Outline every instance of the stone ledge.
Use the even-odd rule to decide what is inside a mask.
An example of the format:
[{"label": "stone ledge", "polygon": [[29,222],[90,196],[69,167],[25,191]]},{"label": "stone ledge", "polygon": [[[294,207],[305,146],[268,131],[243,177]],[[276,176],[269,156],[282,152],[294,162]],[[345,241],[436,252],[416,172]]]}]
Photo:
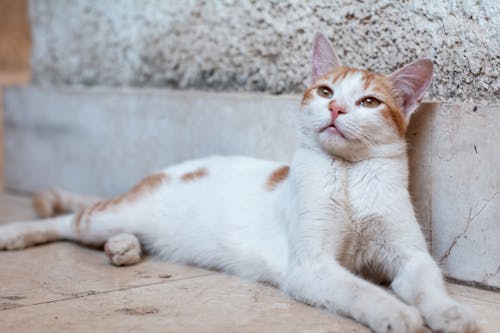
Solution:
[{"label": "stone ledge", "polygon": [[[17,190],[32,191],[57,186],[80,192],[104,195],[115,195],[126,190],[145,175],[152,171],[183,160],[213,154],[242,154],[265,158],[289,161],[295,148],[293,112],[298,111],[300,96],[271,96],[260,94],[220,94],[191,91],[171,91],[143,89],[77,88],[43,88],[32,86],[25,88],[10,88],[5,91],[5,117],[6,187]],[[434,255],[447,275],[457,279],[499,287],[500,225],[497,220],[500,215],[499,177],[500,157],[496,143],[500,141],[500,108],[496,106],[477,107],[470,105],[424,104],[413,118],[407,134],[410,155],[411,189],[417,213]]]}]

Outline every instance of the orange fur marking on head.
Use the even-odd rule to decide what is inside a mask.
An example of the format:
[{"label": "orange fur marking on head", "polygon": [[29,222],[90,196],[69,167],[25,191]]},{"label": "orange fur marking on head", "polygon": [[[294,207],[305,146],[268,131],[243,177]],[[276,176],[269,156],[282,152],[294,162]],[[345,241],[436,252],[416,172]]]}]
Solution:
[{"label": "orange fur marking on head", "polygon": [[192,172],[186,173],[181,176],[181,180],[184,182],[187,182],[195,180],[203,177],[207,175],[207,169],[205,168],[198,168],[198,169]]},{"label": "orange fur marking on head", "polygon": [[271,191],[280,183],[288,177],[289,173],[289,166],[282,166],[273,172],[269,177],[265,185],[266,190]]},{"label": "orange fur marking on head", "polygon": [[382,116],[393,124],[396,128],[401,136],[404,136],[407,125],[403,114],[396,104],[397,99],[393,95],[392,83],[384,76],[365,70],[361,70],[363,77],[364,85],[364,89],[368,90],[371,86],[375,93],[386,97],[384,100],[385,107],[381,111]]},{"label": "orange fur marking on head", "polygon": [[407,125],[403,115],[399,110],[391,108],[392,107],[386,106],[381,112],[382,116],[392,122],[396,127],[401,137],[405,135]]},{"label": "orange fur marking on head", "polygon": [[359,71],[357,69],[349,67],[345,67],[341,66],[343,67],[338,67],[333,70],[330,74],[331,76],[333,73],[333,77],[331,81],[331,82],[335,83],[339,80],[341,80],[345,79],[348,75],[351,75]]},{"label": "orange fur marking on head", "polygon": [[303,106],[309,103],[314,97],[313,91],[317,88],[317,85],[312,85],[314,86],[309,87],[304,94],[302,99],[301,104]]},{"label": "orange fur marking on head", "polygon": [[376,82],[377,86],[382,85],[384,88],[383,90],[387,90],[385,88],[387,88],[385,84],[385,81],[378,75],[372,72],[370,72],[366,70],[361,70],[364,83],[364,90],[368,90],[372,83]]},{"label": "orange fur marking on head", "polygon": [[[364,90],[370,90],[377,95],[384,96],[383,100],[385,107],[381,110],[381,114],[393,127],[394,125],[401,136],[404,136],[407,126],[405,117],[398,106],[399,97],[394,95],[392,84],[388,78],[384,76],[367,70],[341,66],[334,68],[334,69],[319,79],[317,81],[328,80],[333,83],[336,83],[340,80],[344,80],[348,76],[360,72],[362,76],[364,84]],[[302,98],[302,107],[315,97],[313,91],[321,85],[316,83],[307,89]]]},{"label": "orange fur marking on head", "polygon": [[[313,92],[322,85],[319,81],[326,80],[335,83],[341,76],[343,80],[348,74],[354,74],[357,70],[353,68],[345,67],[341,66],[334,69],[321,77],[315,82],[310,86],[308,87],[303,96],[301,103],[302,107],[315,97]],[[331,78],[333,74],[333,79]]]}]

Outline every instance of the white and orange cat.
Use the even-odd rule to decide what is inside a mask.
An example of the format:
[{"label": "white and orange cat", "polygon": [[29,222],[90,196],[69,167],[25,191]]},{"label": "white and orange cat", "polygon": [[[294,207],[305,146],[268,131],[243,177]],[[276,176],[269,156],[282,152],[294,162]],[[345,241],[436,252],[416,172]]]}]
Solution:
[{"label": "white and orange cat", "polygon": [[[429,254],[412,206],[408,189],[408,165],[404,134],[409,120],[431,82],[433,64],[428,60],[416,61],[387,76],[342,66],[333,48],[325,37],[318,33],[315,40],[312,65],[312,84],[305,92],[299,117],[299,146],[290,165],[246,157],[210,157],[175,165],[148,177],[129,192],[115,199],[101,201],[60,191],[47,192],[35,198],[39,214],[49,217],[41,221],[27,221],[0,226],[0,249],[13,250],[61,239],[102,246],[115,265],[127,265],[139,262],[142,248],[169,261],[221,270],[249,279],[273,284],[297,300],[348,316],[366,325],[376,332],[419,332],[425,325],[438,332],[476,332],[478,328],[469,310],[448,296],[439,268]],[[389,283],[396,296],[375,285],[381,282]],[[50,218],[57,212],[75,213]]]}]

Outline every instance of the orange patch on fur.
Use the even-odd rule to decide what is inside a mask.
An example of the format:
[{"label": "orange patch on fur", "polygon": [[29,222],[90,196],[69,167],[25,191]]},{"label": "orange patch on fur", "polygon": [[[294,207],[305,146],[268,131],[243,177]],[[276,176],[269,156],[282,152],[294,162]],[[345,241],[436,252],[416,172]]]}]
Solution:
[{"label": "orange patch on fur", "polygon": [[388,106],[381,111],[382,116],[392,122],[396,127],[400,135],[400,136],[404,136],[407,127],[405,119],[403,115],[400,110],[393,109]]},{"label": "orange patch on fur", "polygon": [[368,88],[374,83],[378,84],[377,85],[377,86],[382,85],[385,89],[385,81],[381,79],[380,75],[364,70],[363,69],[362,74],[362,75],[364,83],[364,90],[368,90]]},{"label": "orange patch on fur", "polygon": [[169,176],[164,173],[158,173],[149,176],[142,180],[142,181],[132,188],[133,189],[124,195],[129,199],[132,197],[138,197],[136,196],[144,193],[144,192],[153,190],[163,183],[169,181]]},{"label": "orange patch on fur", "polygon": [[273,172],[269,177],[265,185],[266,190],[271,191],[275,188],[277,187],[277,185],[287,178],[289,174],[289,166],[282,166]]},{"label": "orange patch on fur", "polygon": [[152,192],[162,184],[166,182],[170,179],[168,175],[164,173],[159,173],[148,176],[136,185],[128,192],[122,195],[112,199],[99,201],[80,212],[77,216],[75,221],[79,221],[75,223],[77,228],[81,224],[79,223],[85,213],[86,217],[85,219],[87,226],[90,222],[91,216],[96,213],[105,211],[113,207],[115,207],[123,203],[130,203],[137,200],[148,193]]},{"label": "orange patch on fur", "polygon": [[[400,135],[404,136],[407,126],[404,114],[402,112],[400,106],[401,102],[400,97],[395,95],[391,81],[386,76],[371,72],[367,70],[341,66],[334,68],[334,69],[319,79],[318,81],[325,80],[336,83],[340,80],[344,80],[350,75],[357,73],[361,73],[364,83],[364,90],[369,90],[375,95],[380,96],[386,107],[381,110],[381,114],[390,124],[390,125],[395,127]],[[302,98],[302,107],[315,97],[313,91],[321,85],[316,83],[307,89]]]},{"label": "orange patch on fur", "polygon": [[203,168],[198,168],[198,169],[192,172],[187,173],[182,175],[181,178],[182,181],[185,182],[193,181],[197,179],[201,178],[207,175],[207,169]]},{"label": "orange patch on fur", "polygon": [[315,85],[310,87],[309,87],[304,94],[302,99],[301,104],[303,106],[309,103],[314,97],[313,91],[318,87]]},{"label": "orange patch on fur", "polygon": [[359,71],[358,69],[347,67],[339,67],[335,69],[334,69],[330,75],[333,74],[333,77],[332,82],[335,83],[339,80],[343,80],[344,79],[349,75],[351,75]]},{"label": "orange patch on fur", "polygon": [[403,136],[406,130],[406,124],[405,117],[396,104],[396,99],[393,95],[392,84],[385,76],[370,72],[365,70],[361,70],[363,77],[364,85],[364,89],[367,90],[371,87],[375,93],[381,96],[386,96],[383,100],[385,105],[381,112],[382,116],[393,124],[396,128],[401,136]]},{"label": "orange patch on fur", "polygon": [[85,210],[81,210],[78,214],[77,213],[73,219],[72,223],[75,229],[79,229],[81,225],[81,221],[83,216],[85,212]]},{"label": "orange patch on fur", "polygon": [[158,173],[149,176],[145,178],[136,185],[128,192],[116,198],[108,200],[105,200],[98,202],[91,207],[90,210],[98,211],[102,211],[106,210],[109,206],[116,206],[124,202],[132,202],[136,200],[147,193],[151,192],[157,188],[162,184],[169,180],[169,176],[164,173]]}]

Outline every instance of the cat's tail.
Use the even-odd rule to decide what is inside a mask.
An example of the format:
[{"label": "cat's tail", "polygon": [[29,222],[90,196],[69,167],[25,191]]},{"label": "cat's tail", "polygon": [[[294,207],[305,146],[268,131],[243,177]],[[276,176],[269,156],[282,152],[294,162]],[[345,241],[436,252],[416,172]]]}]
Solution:
[{"label": "cat's tail", "polygon": [[37,215],[41,218],[46,218],[55,216],[60,214],[77,213],[88,207],[93,205],[102,200],[102,198],[70,192],[58,189],[54,189],[52,190],[40,192],[35,194],[32,199],[32,205]]}]

